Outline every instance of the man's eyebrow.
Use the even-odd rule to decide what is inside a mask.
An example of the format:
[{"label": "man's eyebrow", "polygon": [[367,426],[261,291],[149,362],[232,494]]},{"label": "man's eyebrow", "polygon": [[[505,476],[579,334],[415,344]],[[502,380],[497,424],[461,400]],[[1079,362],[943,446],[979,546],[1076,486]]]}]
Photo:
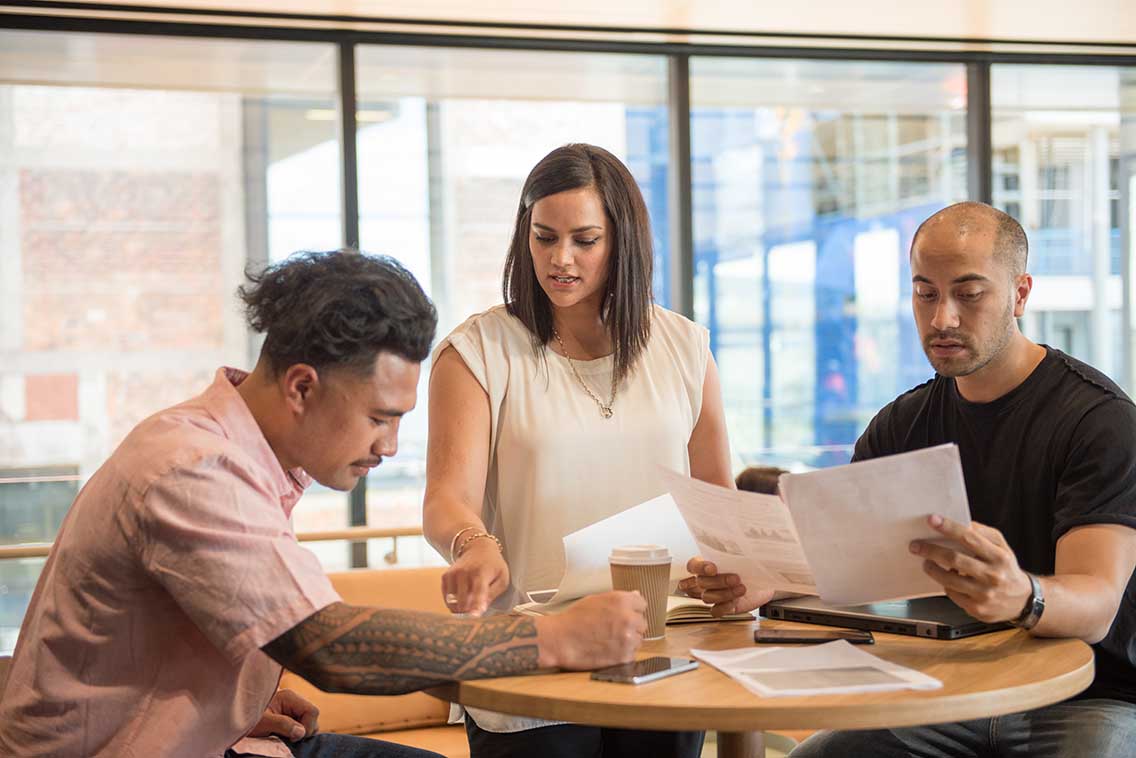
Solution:
[{"label": "man's eyebrow", "polygon": [[370,411],[374,415],[386,416],[399,418],[405,415],[405,411],[395,409],[379,408],[375,408]]},{"label": "man's eyebrow", "polygon": [[[990,281],[989,277],[976,273],[968,273],[955,278],[951,284],[959,284],[973,281],[986,282]],[[915,283],[924,283],[933,285],[930,279],[921,275],[913,275],[912,280]]]},{"label": "man's eyebrow", "polygon": [[[580,227],[569,230],[572,233],[577,233],[592,230],[598,230],[602,231],[603,227],[599,225],[589,225]],[[550,232],[555,232],[556,230],[552,228],[534,221],[532,226]]]}]

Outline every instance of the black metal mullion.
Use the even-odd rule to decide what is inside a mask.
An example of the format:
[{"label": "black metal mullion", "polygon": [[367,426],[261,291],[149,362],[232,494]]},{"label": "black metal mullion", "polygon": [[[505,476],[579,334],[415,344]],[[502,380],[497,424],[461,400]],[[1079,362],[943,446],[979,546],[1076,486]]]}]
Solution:
[{"label": "black metal mullion", "polygon": [[[269,162],[270,142],[268,130],[268,103],[265,97],[244,97],[242,101],[242,169],[243,177],[246,268],[258,271],[269,265],[270,257],[268,248],[269,226],[267,175]],[[255,366],[258,360],[264,337],[249,329],[246,347],[246,360],[248,366]]]},{"label": "black metal mullion", "polygon": [[990,204],[993,200],[991,90],[990,85],[990,64],[985,62],[972,62],[967,65],[967,117],[968,195],[970,199]]},{"label": "black metal mullion", "polygon": [[669,146],[668,219],[670,243],[669,257],[671,265],[669,287],[672,309],[693,319],[693,248],[692,203],[691,131],[689,55],[677,54],[668,58],[668,130]]},{"label": "black metal mullion", "polygon": [[[346,247],[358,247],[360,243],[357,158],[357,104],[355,48],[351,41],[339,42],[338,54],[340,111],[340,129],[342,188],[343,240]],[[349,525],[362,526],[367,524],[367,477],[363,476],[349,494]],[[364,540],[350,543],[350,564],[352,568],[367,567],[367,544]]]},{"label": "black metal mullion", "polygon": [[339,46],[340,134],[342,166],[342,190],[343,234],[345,246],[357,247],[359,242],[358,182],[357,163],[357,113],[355,48],[352,42],[341,42]]}]

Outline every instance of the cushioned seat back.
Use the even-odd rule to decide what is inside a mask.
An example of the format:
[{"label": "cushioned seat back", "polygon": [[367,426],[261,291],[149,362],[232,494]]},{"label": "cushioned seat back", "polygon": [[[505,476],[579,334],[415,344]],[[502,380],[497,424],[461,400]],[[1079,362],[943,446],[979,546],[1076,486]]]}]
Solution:
[{"label": "cushioned seat back", "polygon": [[[449,708],[447,703],[421,693],[396,696],[372,696],[323,693],[293,673],[285,670],[280,686],[296,691],[320,707],[319,723],[322,731],[352,734],[363,734],[446,724]],[[364,569],[328,574],[344,603],[447,613],[441,594],[441,577],[445,569],[441,567],[406,569]]]}]

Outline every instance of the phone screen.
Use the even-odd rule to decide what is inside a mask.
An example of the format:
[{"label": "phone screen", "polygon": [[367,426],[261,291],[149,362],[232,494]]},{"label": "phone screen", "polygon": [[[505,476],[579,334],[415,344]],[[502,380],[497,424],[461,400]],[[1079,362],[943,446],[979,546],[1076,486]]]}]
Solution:
[{"label": "phone screen", "polygon": [[874,638],[871,631],[838,629],[805,630],[793,629],[757,629],[754,633],[754,642],[759,643],[813,643],[840,640],[846,640],[853,644],[874,644]]},{"label": "phone screen", "polygon": [[697,661],[684,658],[674,658],[658,656],[600,669],[592,672],[591,678],[597,680],[623,683],[640,684],[694,669],[698,666]]}]

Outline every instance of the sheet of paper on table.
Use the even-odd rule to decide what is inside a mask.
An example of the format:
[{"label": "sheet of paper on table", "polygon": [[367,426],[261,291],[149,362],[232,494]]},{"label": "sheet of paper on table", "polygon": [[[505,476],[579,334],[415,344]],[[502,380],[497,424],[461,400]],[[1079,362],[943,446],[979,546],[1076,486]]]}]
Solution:
[{"label": "sheet of paper on table", "polygon": [[697,547],[671,495],[665,494],[564,536],[565,570],[557,589],[538,592],[529,591],[530,599],[536,603],[561,604],[589,595],[611,590],[611,577],[608,560],[612,548],[621,545],[654,544],[667,546],[672,556],[671,577],[672,583],[690,574],[686,570],[686,562],[697,553]]},{"label": "sheet of paper on table", "polygon": [[925,521],[934,512],[967,525],[970,519],[957,446],[947,445],[807,473],[781,475],[781,498],[718,487],[666,470],[663,477],[704,557],[713,561],[721,572],[739,573],[748,588],[815,594],[831,604],[855,604],[941,594],[943,589],[922,571],[922,559],[908,552],[911,540],[942,538]]},{"label": "sheet of paper on table", "polygon": [[905,689],[927,690],[941,688],[941,681],[917,671],[889,662],[841,640],[814,646],[747,648],[717,651],[691,649],[691,655],[721,671],[755,694],[764,697],[796,696],[877,692]]}]

